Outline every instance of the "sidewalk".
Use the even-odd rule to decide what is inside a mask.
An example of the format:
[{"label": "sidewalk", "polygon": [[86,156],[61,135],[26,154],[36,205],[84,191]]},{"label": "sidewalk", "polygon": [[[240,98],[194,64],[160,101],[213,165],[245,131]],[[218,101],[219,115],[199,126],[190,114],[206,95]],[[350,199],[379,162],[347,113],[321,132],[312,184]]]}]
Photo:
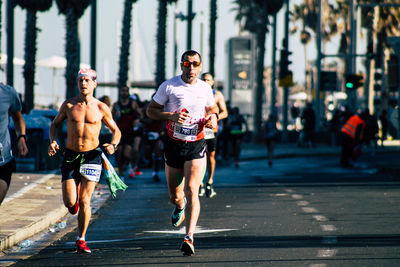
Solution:
[{"label": "sidewalk", "polygon": [[[72,216],[68,214],[67,210],[62,203],[60,175],[56,172],[46,173],[16,173],[13,175],[10,189],[4,202],[0,207],[0,260],[3,251],[14,246],[38,233],[48,229],[49,232],[54,231],[58,227],[57,223],[63,221]],[[274,154],[275,158],[307,156],[340,155],[340,148],[318,144],[315,148],[309,148],[297,147],[296,144],[277,144]],[[266,148],[264,144],[254,144],[244,143],[241,155],[241,161],[260,159],[267,158]],[[96,190],[93,196],[98,208],[110,197],[107,185],[100,184]],[[400,152],[400,142],[387,142],[384,149],[379,148],[375,153]],[[382,166],[386,170],[399,172],[400,166]],[[364,149],[364,153],[371,153],[373,149]]]}]

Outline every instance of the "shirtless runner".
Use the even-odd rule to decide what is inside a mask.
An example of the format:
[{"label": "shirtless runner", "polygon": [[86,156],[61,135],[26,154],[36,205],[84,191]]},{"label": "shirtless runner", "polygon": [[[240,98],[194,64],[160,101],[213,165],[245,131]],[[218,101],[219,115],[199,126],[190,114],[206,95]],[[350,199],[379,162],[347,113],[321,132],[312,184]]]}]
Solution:
[{"label": "shirtless runner", "polygon": [[102,162],[101,159],[101,151],[97,149],[99,145],[99,138],[102,121],[110,129],[113,134],[111,142],[103,144],[103,149],[109,154],[114,154],[121,137],[121,133],[112,117],[111,111],[107,105],[94,97],[93,92],[97,85],[96,79],[97,75],[95,71],[91,69],[81,69],[78,73],[77,80],[79,95],[64,101],[59,110],[58,114],[53,121],[50,128],[50,143],[48,151],[49,156],[54,156],[59,148],[57,141],[57,129],[65,119],[67,122],[67,135],[66,150],[61,168],[62,178],[62,191],[64,204],[72,214],[78,213],[78,238],[76,242],[77,253],[92,253],[85,241],[85,235],[87,231],[91,216],[91,212],[90,201],[96,185],[100,178]]}]

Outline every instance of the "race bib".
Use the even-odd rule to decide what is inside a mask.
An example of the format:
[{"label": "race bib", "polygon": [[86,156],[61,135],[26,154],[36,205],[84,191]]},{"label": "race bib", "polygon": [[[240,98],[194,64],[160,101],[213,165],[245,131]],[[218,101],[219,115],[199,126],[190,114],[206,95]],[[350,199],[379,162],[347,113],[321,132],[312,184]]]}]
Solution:
[{"label": "race bib", "polygon": [[148,140],[153,141],[158,139],[160,135],[158,132],[148,132]]},{"label": "race bib", "polygon": [[196,141],[197,137],[198,129],[198,124],[185,125],[177,123],[175,123],[173,131],[173,137],[183,141],[192,141],[190,142]]},{"label": "race bib", "polygon": [[88,180],[91,181],[95,182],[99,182],[102,168],[101,165],[95,164],[82,164],[80,167],[80,174]]},{"label": "race bib", "polygon": [[215,138],[215,134],[213,130],[214,129],[206,128],[205,129],[205,137],[204,137],[207,141],[207,139],[211,139]]}]

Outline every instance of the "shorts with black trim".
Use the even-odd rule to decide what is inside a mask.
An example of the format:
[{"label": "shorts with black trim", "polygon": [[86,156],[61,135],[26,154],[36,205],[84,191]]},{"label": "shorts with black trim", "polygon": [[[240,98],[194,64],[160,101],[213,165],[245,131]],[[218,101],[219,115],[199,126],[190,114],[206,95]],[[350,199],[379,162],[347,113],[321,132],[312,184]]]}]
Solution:
[{"label": "shorts with black trim", "polygon": [[96,149],[90,151],[82,152],[77,152],[72,150],[66,149],[64,156],[63,162],[61,168],[62,182],[69,179],[74,179],[79,180],[83,177],[80,172],[80,168],[82,164],[91,164],[98,165],[102,166],[102,160],[101,155],[103,151]]},{"label": "shorts with black trim", "polygon": [[180,141],[174,140],[168,137],[165,143],[165,151],[164,153],[166,164],[172,168],[183,169],[185,161],[190,161],[195,159],[199,159],[204,157],[206,148],[206,143],[204,139],[198,140],[200,141],[190,142]]},{"label": "shorts with black trim", "polygon": [[12,160],[5,164],[1,166],[0,167],[0,179],[5,181],[8,187],[10,186],[11,178],[13,172],[16,172],[16,162],[14,157]]},{"label": "shorts with black trim", "polygon": [[210,152],[208,153],[216,151],[217,145],[217,138],[210,138],[212,139],[208,139],[206,140],[207,148],[207,152]]}]

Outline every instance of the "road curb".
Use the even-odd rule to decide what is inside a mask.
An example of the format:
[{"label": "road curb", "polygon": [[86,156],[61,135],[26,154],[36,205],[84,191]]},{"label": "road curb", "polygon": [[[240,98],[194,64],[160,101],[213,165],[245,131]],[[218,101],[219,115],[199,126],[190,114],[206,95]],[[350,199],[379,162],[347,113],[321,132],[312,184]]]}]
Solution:
[{"label": "road curb", "polygon": [[44,216],[44,217],[25,228],[19,230],[19,231],[15,232],[8,236],[0,240],[0,251],[10,248],[24,240],[46,229],[51,225],[55,223],[60,219],[64,217],[68,214],[68,210],[63,206],[65,205],[60,205],[55,209]]}]

